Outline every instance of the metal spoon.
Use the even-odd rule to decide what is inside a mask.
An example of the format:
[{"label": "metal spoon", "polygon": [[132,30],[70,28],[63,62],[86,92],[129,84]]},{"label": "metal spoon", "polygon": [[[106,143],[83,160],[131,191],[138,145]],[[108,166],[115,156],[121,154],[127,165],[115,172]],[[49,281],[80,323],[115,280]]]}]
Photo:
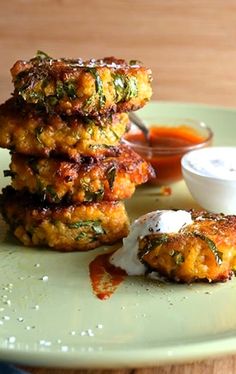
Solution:
[{"label": "metal spoon", "polygon": [[150,145],[150,135],[149,130],[146,125],[144,120],[143,120],[139,117],[133,112],[130,112],[129,114],[129,118],[132,123],[133,123],[141,130],[145,137],[145,139],[148,145]]}]

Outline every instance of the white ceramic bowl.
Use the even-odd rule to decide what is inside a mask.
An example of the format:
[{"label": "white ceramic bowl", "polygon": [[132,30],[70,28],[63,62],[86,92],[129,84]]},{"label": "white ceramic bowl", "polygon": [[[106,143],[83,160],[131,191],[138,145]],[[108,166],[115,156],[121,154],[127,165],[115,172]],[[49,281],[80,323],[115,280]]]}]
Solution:
[{"label": "white ceramic bowl", "polygon": [[195,200],[198,202],[201,207],[211,212],[229,214],[236,214],[236,147],[210,147],[190,152],[183,156],[181,163],[183,176],[190,192]]}]

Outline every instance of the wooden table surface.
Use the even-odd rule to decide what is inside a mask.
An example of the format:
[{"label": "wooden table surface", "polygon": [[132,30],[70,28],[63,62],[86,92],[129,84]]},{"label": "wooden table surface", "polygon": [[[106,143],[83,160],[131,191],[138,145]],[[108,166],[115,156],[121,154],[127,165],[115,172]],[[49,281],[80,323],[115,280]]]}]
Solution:
[{"label": "wooden table surface", "polygon": [[[0,100],[2,101],[9,97],[12,87],[9,69],[17,58],[30,58],[39,48],[56,57],[64,56],[89,58],[113,55],[130,59],[139,59],[152,68],[154,78],[153,85],[154,91],[153,100],[164,100],[196,102],[236,107],[236,0],[131,0],[114,0],[110,1],[88,0],[84,1],[74,0],[17,0],[5,1],[1,0],[0,27],[0,46],[1,50],[0,67]],[[236,358],[231,356],[192,364],[168,366],[150,369],[133,369],[131,373],[148,374],[174,374],[201,373],[230,374],[236,372]],[[61,374],[96,373],[92,371],[32,368],[27,368],[28,372],[36,374]],[[131,370],[116,370],[117,374],[129,374]],[[101,374],[109,372],[105,370],[95,372]]]}]

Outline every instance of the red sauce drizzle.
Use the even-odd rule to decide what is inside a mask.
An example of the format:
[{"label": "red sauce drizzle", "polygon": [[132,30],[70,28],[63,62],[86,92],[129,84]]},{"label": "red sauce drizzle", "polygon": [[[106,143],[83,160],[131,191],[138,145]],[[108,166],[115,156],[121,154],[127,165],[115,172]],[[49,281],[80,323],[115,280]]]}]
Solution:
[{"label": "red sauce drizzle", "polygon": [[90,278],[94,294],[101,300],[107,299],[111,297],[119,285],[125,278],[127,275],[125,271],[112,265],[109,261],[109,259],[112,253],[108,253],[99,255],[89,264]]},{"label": "red sauce drizzle", "polygon": [[162,186],[160,189],[159,193],[156,193],[160,196],[170,196],[172,193],[172,191],[171,187],[167,186]]}]

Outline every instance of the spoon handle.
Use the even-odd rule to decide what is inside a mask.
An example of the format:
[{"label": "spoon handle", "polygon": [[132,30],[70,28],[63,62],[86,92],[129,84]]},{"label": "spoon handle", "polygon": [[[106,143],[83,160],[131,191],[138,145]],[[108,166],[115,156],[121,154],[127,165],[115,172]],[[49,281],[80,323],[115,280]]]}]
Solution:
[{"label": "spoon handle", "polygon": [[143,133],[147,142],[149,142],[149,130],[146,126],[145,122],[133,112],[130,112],[129,114],[129,118],[131,122],[135,124]]}]

